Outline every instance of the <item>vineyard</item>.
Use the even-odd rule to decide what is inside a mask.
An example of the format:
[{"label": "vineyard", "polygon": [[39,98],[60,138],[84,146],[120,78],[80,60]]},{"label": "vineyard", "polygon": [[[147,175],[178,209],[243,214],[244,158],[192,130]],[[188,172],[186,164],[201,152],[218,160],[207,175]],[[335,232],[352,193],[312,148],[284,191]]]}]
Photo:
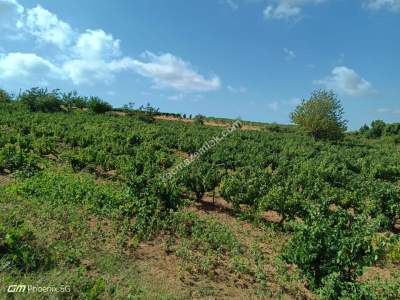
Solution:
[{"label": "vineyard", "polygon": [[[138,111],[126,108],[114,113],[103,113],[111,108],[96,98],[78,102],[77,95],[69,94],[70,102],[60,103],[54,95],[47,95],[41,104],[30,100],[41,91],[21,96],[21,101],[0,101],[0,293],[4,293],[4,287],[13,284],[70,285],[70,293],[57,293],[57,299],[230,299],[400,299],[400,126],[377,121],[345,136],[341,141],[318,140],[294,126],[258,124],[256,130],[246,129],[246,122],[172,176],[164,176],[233,124],[235,120],[226,120],[218,126],[211,126],[200,117],[190,121],[168,120],[152,117],[159,112],[148,107]],[[21,299],[42,299],[43,294],[21,294]]]}]

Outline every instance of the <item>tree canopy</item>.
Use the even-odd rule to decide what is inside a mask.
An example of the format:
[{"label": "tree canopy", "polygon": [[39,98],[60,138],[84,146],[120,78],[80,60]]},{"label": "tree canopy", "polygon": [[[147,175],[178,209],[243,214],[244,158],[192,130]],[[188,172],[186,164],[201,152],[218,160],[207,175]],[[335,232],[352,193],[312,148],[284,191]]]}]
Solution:
[{"label": "tree canopy", "polygon": [[337,140],[342,139],[347,128],[347,121],[343,118],[344,113],[342,105],[336,95],[332,91],[318,90],[312,93],[311,97],[307,100],[303,100],[301,104],[297,106],[294,112],[290,116],[292,122],[298,125],[307,132],[311,134],[316,139],[322,139]]}]

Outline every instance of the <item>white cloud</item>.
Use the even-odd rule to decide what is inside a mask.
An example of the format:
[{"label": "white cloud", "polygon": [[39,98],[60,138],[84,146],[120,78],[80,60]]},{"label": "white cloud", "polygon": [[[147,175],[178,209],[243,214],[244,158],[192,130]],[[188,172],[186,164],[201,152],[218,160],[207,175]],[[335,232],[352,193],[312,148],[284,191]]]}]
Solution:
[{"label": "white cloud", "polygon": [[222,2],[229,6],[232,10],[236,10],[240,7],[239,6],[236,2],[237,1],[231,0],[222,0]]},{"label": "white cloud", "polygon": [[363,78],[352,69],[348,68],[344,66],[338,66],[333,69],[330,76],[320,80],[315,80],[314,84],[324,85],[326,88],[335,90],[340,93],[346,94],[352,96],[358,96],[367,94],[373,91],[371,83]]},{"label": "white cloud", "polygon": [[234,93],[246,93],[248,89],[245,87],[241,86],[236,88],[229,85],[226,87],[229,92]]},{"label": "white cloud", "polygon": [[326,0],[275,0],[276,4],[271,4],[266,7],[263,12],[265,19],[288,19],[300,16],[302,12],[305,5],[312,4],[318,4]]},{"label": "white cloud", "polygon": [[387,9],[396,12],[400,12],[400,0],[366,0],[366,5],[369,9],[374,10]]},{"label": "white cloud", "polygon": [[283,50],[285,54],[285,60],[289,61],[294,59],[296,58],[296,54],[294,53],[295,52],[289,49],[285,48]]},{"label": "white cloud", "polygon": [[384,108],[380,108],[376,111],[379,113],[386,114],[391,114],[400,115],[400,109],[396,109]]},{"label": "white cloud", "polygon": [[[143,54],[142,59],[136,59],[129,57],[123,57],[120,47],[120,40],[100,29],[94,30],[88,29],[81,33],[75,32],[69,24],[61,20],[53,13],[38,5],[31,9],[26,9],[15,0],[0,0],[0,29],[11,33],[15,36],[15,29],[19,29],[19,33],[33,37],[37,41],[43,44],[56,45],[61,52],[51,59],[46,59],[32,53],[18,53],[0,54],[0,79],[10,79],[37,78],[36,83],[42,79],[55,77],[66,80],[70,80],[75,84],[93,84],[98,81],[108,83],[114,79],[116,74],[123,71],[132,71],[142,76],[152,79],[157,88],[171,88],[183,92],[201,92],[212,91],[220,88],[220,79],[214,75],[207,78],[197,72],[190,63],[185,61],[178,57],[168,53],[156,55],[148,51]],[[232,1],[228,1],[232,6],[236,3]]]},{"label": "white cloud", "polygon": [[112,35],[106,33],[102,30],[98,29],[99,30],[88,30],[80,35],[72,49],[72,53],[73,57],[64,62],[63,69],[74,84],[92,84],[98,81],[109,83],[114,79],[115,73],[127,69],[133,69],[132,59],[126,58],[115,60],[111,60],[121,55],[120,42],[118,39],[114,39]]},{"label": "white cloud", "polygon": [[290,108],[291,109],[295,107],[301,103],[301,99],[299,98],[292,98],[288,100],[271,101],[266,103],[266,105],[268,109],[273,111],[276,112],[280,110],[286,110]]},{"label": "white cloud", "polygon": [[24,8],[15,0],[0,0],[0,29],[3,28],[10,29],[14,30],[15,28],[20,26],[20,20],[24,12]]},{"label": "white cloud", "polygon": [[70,25],[67,23],[61,20],[54,14],[45,9],[39,5],[34,8],[27,10],[24,28],[38,40],[38,41],[53,44],[60,48],[63,48],[69,45],[73,39],[74,33]]},{"label": "white cloud", "polygon": [[220,80],[216,75],[208,79],[203,76],[193,69],[191,64],[169,53],[157,55],[147,51],[142,55],[145,61],[133,60],[134,69],[141,75],[152,79],[156,87],[161,88],[171,88],[185,92],[194,92],[192,91],[203,92],[220,89]]},{"label": "white cloud", "polygon": [[112,35],[107,33],[100,29],[96,30],[86,30],[86,32],[80,35],[73,49],[75,54],[82,58],[89,59],[95,59],[95,60],[115,57],[121,55],[120,44],[120,40],[114,39]]},{"label": "white cloud", "polygon": [[23,53],[15,52],[0,56],[0,79],[16,79],[20,80],[23,79],[38,79],[37,81],[43,80],[45,78],[62,78],[63,76],[62,71],[56,66],[47,60],[32,53]]},{"label": "white cloud", "polygon": [[114,75],[109,69],[109,65],[105,62],[101,60],[97,60],[87,61],[83,59],[73,59],[65,62],[62,67],[64,71],[73,82],[73,83],[77,85],[84,84],[92,84],[97,81],[109,82],[114,79]]},{"label": "white cloud", "polygon": [[184,94],[178,94],[176,95],[172,95],[167,97],[168,100],[174,101],[178,101],[183,99],[184,98]]}]

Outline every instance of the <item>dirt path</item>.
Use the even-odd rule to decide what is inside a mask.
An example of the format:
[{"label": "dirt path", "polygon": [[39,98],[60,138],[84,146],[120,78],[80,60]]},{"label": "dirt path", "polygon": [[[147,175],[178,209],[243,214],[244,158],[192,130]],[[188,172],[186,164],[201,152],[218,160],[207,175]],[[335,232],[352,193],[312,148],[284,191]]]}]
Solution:
[{"label": "dirt path", "polygon": [[[161,120],[172,121],[182,122],[190,124],[193,123],[193,120],[174,117],[172,116],[168,116],[158,115],[160,116],[155,116],[155,119]],[[223,121],[205,121],[204,125],[210,126],[225,127],[229,127],[233,122],[232,123]],[[239,129],[244,130],[253,131],[257,131],[261,130],[261,127],[259,126],[245,124]]]}]

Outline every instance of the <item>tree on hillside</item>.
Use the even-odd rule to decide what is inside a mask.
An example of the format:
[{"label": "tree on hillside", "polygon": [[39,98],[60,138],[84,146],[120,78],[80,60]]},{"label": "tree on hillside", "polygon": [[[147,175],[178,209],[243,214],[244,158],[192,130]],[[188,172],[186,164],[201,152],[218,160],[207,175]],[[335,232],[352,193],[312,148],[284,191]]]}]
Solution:
[{"label": "tree on hillside", "polygon": [[12,101],[12,96],[4,90],[2,89],[0,89],[0,103],[8,103]]},{"label": "tree on hillside", "polygon": [[40,88],[36,87],[25,91],[18,97],[18,101],[19,101],[28,108],[31,112],[57,112],[62,110],[61,104],[63,104],[60,98],[61,98],[59,90],[54,90],[50,92],[45,88]]},{"label": "tree on hillside", "polygon": [[384,121],[380,120],[376,120],[371,123],[371,128],[369,132],[368,133],[368,137],[371,138],[378,138],[382,137],[385,131],[386,125]]},{"label": "tree on hillside", "polygon": [[342,139],[347,128],[347,122],[343,117],[344,113],[342,105],[335,94],[332,91],[318,90],[312,93],[311,97],[307,100],[303,100],[301,104],[296,107],[295,111],[290,114],[291,121],[299,126],[304,130],[312,135],[316,139],[322,139],[337,140]]},{"label": "tree on hillside", "polygon": [[193,119],[193,124],[198,125],[204,125],[205,121],[205,116],[204,116],[200,114],[196,115]]},{"label": "tree on hillside", "polygon": [[90,97],[88,101],[88,106],[89,110],[95,113],[101,114],[112,110],[112,105],[107,102],[97,97]]}]

